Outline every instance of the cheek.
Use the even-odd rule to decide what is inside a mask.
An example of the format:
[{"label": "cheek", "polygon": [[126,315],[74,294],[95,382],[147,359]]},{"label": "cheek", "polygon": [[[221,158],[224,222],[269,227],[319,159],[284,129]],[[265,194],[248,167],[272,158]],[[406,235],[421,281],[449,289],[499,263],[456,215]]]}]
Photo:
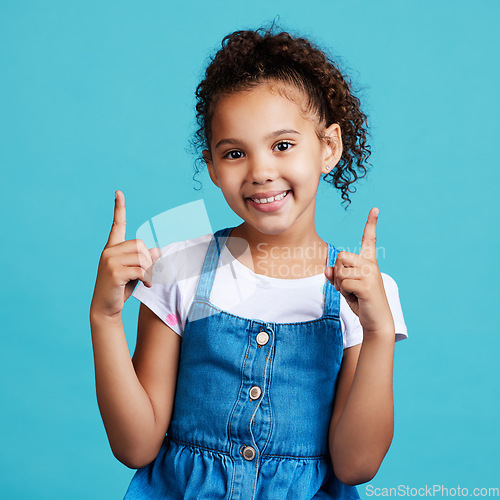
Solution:
[{"label": "cheek", "polygon": [[240,197],[240,186],[237,181],[236,176],[232,175],[233,176],[225,176],[221,181],[221,188],[225,195],[229,199],[235,199]]},{"label": "cheek", "polygon": [[312,179],[314,173],[321,170],[321,164],[316,161],[316,159],[306,155],[295,157],[286,164],[283,170],[283,175],[291,180],[291,181],[301,183],[306,183]]}]

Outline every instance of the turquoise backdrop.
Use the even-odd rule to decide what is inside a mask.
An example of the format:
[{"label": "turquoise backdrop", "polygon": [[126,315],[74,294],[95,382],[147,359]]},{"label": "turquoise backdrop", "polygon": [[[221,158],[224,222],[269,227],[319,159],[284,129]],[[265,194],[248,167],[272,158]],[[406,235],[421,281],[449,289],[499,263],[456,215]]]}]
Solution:
[{"label": "turquoise backdrop", "polygon": [[[8,499],[121,499],[134,472],[112,456],[97,406],[88,315],[99,258],[112,224],[115,189],[125,193],[127,212],[127,239],[135,239],[141,226],[157,215],[189,203],[160,237],[174,240],[241,223],[204,171],[201,191],[192,179],[194,158],[187,150],[194,127],[194,91],[209,57],[219,46],[223,36],[237,29],[255,28],[276,18],[281,27],[309,37],[336,57],[353,80],[371,123],[373,169],[359,185],[348,211],[343,210],[339,193],[322,184],[317,204],[317,229],[321,237],[347,250],[358,251],[369,208],[380,207],[378,229],[379,267],[397,281],[410,339],[396,344],[394,382],[396,424],[393,443],[375,479],[358,487],[362,498],[370,497],[371,488],[411,488],[440,486],[450,489],[499,487],[500,439],[499,327],[495,316],[499,298],[498,124],[500,111],[498,61],[500,5],[497,1],[362,0],[212,1],[24,1],[0,1],[0,142],[3,287],[1,293],[1,497]],[[131,354],[134,349],[139,302],[132,297],[124,307],[125,328]]]}]

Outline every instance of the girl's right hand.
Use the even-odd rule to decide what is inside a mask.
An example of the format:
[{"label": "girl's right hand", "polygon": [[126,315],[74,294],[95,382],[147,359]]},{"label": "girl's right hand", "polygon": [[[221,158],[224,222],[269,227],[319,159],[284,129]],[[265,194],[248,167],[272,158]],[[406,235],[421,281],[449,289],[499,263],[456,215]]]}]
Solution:
[{"label": "girl's right hand", "polygon": [[129,298],[140,279],[148,287],[152,287],[152,267],[161,254],[160,249],[156,248],[148,249],[141,239],[125,241],[126,225],[126,215],[124,195],[119,189],[115,194],[114,221],[106,244],[100,258],[95,287],[90,310],[91,316],[95,315],[115,319],[121,315],[125,301]]}]

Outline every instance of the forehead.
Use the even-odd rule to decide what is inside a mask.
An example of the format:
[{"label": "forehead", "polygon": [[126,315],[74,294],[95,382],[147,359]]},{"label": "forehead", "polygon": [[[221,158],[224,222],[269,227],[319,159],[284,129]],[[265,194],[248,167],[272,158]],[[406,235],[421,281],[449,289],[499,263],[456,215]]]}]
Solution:
[{"label": "forehead", "polygon": [[305,111],[307,100],[305,94],[295,87],[276,82],[265,82],[247,90],[237,91],[219,98],[211,121],[212,137],[213,141],[225,135],[244,135],[250,133],[254,134],[260,130],[264,136],[271,131],[286,128],[314,128],[316,123]]}]

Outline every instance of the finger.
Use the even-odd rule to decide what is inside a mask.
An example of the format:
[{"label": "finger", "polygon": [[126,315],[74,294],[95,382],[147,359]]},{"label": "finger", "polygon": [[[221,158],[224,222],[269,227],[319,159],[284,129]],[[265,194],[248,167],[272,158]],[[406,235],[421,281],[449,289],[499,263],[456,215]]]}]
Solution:
[{"label": "finger", "polygon": [[336,276],[337,282],[347,278],[359,279],[363,276],[362,269],[363,268],[357,267],[341,267],[336,270]]},{"label": "finger", "polygon": [[337,255],[334,265],[332,268],[332,277],[331,282],[337,290],[339,290],[338,283],[339,275],[339,271],[345,266],[354,266],[354,259],[359,257],[358,255],[348,252],[344,251],[340,251]]},{"label": "finger", "polygon": [[352,279],[348,278],[350,279],[343,279],[339,284],[339,291],[345,296],[351,294],[357,296],[359,292],[360,282],[361,281],[356,279]]},{"label": "finger", "polygon": [[353,268],[340,268],[335,270],[334,275],[334,287],[339,291],[341,291],[343,282],[346,280],[350,281],[353,280],[358,281],[362,279],[362,274],[359,268]]},{"label": "finger", "polygon": [[146,286],[152,286],[153,266],[156,260],[155,258],[158,250],[159,253],[159,249],[153,248],[149,250],[142,239],[137,239],[132,241],[136,246],[136,251],[141,257],[141,262],[143,262],[143,269],[145,270],[144,279]]},{"label": "finger", "polygon": [[146,272],[151,266],[151,261],[149,256],[147,257],[140,253],[123,253],[110,258],[110,262],[117,263],[122,266],[127,267],[140,267]]},{"label": "finger", "polygon": [[123,193],[119,190],[115,191],[115,199],[114,218],[106,246],[112,246],[125,241],[126,227],[126,216],[125,201]]},{"label": "finger", "polygon": [[139,276],[134,276],[134,279],[138,278],[139,280],[143,282],[145,286],[150,287],[152,286],[152,271],[151,258],[149,253],[147,257],[141,253],[126,253],[118,256],[119,260],[120,265],[124,267],[130,267],[136,270],[141,269],[143,273]]},{"label": "finger", "polygon": [[352,267],[358,265],[360,265],[363,261],[358,254],[353,253],[345,251],[342,251],[338,253],[335,263],[338,267]]},{"label": "finger", "polygon": [[152,285],[154,265],[161,256],[161,252],[159,248],[152,248],[148,250],[148,260],[149,264],[146,270],[145,275],[147,282],[145,282],[146,286],[151,287]]},{"label": "finger", "polygon": [[333,285],[334,275],[333,267],[326,267],[324,271],[324,273],[329,282]]},{"label": "finger", "polygon": [[109,249],[108,254],[133,253],[142,253],[145,257],[149,258],[151,257],[150,252],[147,247],[143,240],[139,239],[133,239],[124,241],[118,246],[113,247]]},{"label": "finger", "polygon": [[123,276],[123,281],[120,285],[127,285],[131,281],[139,280],[143,282],[147,286],[149,287],[147,279],[145,279],[145,273],[141,266],[135,266],[137,267],[130,266],[124,266],[123,271],[122,278]]},{"label": "finger", "polygon": [[376,261],[376,226],[378,219],[379,209],[375,207],[370,210],[363,234],[360,252],[360,256],[372,261]]},{"label": "finger", "polygon": [[151,268],[158,259],[161,258],[161,250],[155,247],[150,249],[149,250],[142,239],[138,239],[124,241],[120,244],[108,248],[108,255],[112,256],[125,254],[134,255],[140,254],[147,264],[147,269]]},{"label": "finger", "polygon": [[327,267],[325,270],[325,274],[327,278],[337,291],[339,290],[339,268],[340,268],[338,263],[337,261],[334,267]]},{"label": "finger", "polygon": [[[149,250],[142,239],[130,240],[135,243],[137,252],[141,254],[145,259],[147,263],[147,267],[146,269],[149,277],[152,277],[153,269],[154,264],[161,258],[161,249],[157,247],[150,248]],[[129,242],[125,242],[124,245]]]}]

